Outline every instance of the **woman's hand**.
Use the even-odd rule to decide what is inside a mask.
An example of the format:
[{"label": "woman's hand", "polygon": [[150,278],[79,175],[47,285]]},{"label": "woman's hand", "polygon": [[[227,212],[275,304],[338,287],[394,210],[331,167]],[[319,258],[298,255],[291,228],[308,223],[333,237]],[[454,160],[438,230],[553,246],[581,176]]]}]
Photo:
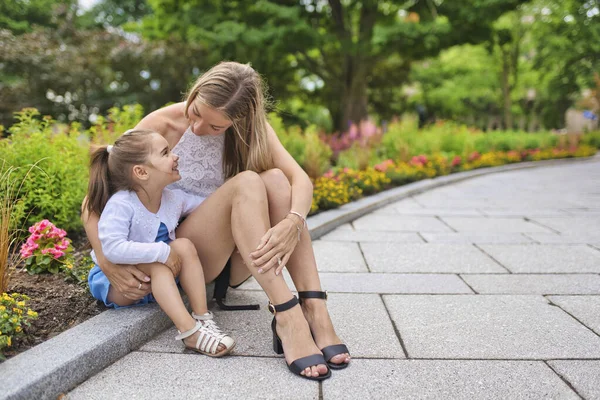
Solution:
[{"label": "woman's hand", "polygon": [[133,265],[116,265],[104,259],[100,265],[102,270],[110,282],[116,289],[120,293],[128,299],[136,301],[151,293],[150,278]]},{"label": "woman's hand", "polygon": [[256,250],[249,255],[253,259],[252,266],[259,268],[258,272],[263,273],[276,266],[275,274],[279,275],[285,266],[294,250],[298,242],[299,235],[298,230],[298,225],[291,219],[285,218],[265,233],[260,242]]}]

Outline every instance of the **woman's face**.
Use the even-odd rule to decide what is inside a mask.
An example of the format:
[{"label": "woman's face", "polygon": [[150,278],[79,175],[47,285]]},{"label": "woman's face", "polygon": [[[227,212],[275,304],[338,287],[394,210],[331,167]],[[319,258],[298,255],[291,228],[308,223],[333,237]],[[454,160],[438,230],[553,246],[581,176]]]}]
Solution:
[{"label": "woman's face", "polygon": [[221,134],[232,125],[232,122],[222,113],[205,105],[198,101],[194,101],[188,109],[188,116],[192,132],[196,135],[200,136],[205,135],[209,135],[216,136]]}]

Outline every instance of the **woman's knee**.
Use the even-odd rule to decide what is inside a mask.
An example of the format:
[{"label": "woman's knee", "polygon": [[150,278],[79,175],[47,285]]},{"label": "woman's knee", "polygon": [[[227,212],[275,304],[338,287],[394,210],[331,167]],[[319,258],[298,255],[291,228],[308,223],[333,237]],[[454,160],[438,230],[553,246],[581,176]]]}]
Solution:
[{"label": "woman's knee", "polygon": [[270,199],[283,200],[287,199],[291,201],[291,186],[289,181],[286,175],[279,168],[274,168],[259,174],[264,183],[268,195]]},{"label": "woman's knee", "polygon": [[265,185],[263,181],[260,176],[256,172],[250,171],[243,171],[234,177],[236,184],[236,190],[237,194],[241,194],[246,195],[250,194],[255,195],[266,195]]}]

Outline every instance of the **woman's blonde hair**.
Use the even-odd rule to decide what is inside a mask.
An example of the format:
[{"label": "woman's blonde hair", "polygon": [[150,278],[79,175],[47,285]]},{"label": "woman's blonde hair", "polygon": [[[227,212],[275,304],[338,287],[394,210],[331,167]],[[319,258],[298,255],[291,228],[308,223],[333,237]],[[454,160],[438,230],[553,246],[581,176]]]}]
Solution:
[{"label": "woman's blonde hair", "polygon": [[193,102],[197,101],[224,114],[232,122],[232,126],[226,130],[223,163],[224,176],[227,179],[245,170],[249,170],[260,173],[273,167],[273,160],[268,147],[267,136],[266,99],[265,88],[261,77],[250,65],[233,62],[221,62],[199,77],[187,94],[185,114],[188,118],[188,111]]},{"label": "woman's blonde hair", "polygon": [[151,135],[159,135],[153,130],[133,129],[126,132],[116,140],[113,146],[100,146],[92,149],[90,164],[90,177],[87,194],[84,206],[89,213],[101,214],[110,197],[119,190],[136,190],[135,183],[132,174],[132,167],[136,165],[145,164],[151,152]]}]

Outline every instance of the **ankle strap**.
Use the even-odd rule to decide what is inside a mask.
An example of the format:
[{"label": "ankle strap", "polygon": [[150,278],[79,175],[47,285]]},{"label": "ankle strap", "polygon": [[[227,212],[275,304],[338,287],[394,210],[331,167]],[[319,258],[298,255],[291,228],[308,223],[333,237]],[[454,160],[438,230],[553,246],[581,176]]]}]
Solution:
[{"label": "ankle strap", "polygon": [[313,298],[317,298],[326,300],[328,299],[328,295],[327,291],[300,291],[302,292],[298,292],[299,298],[302,299]]},{"label": "ankle strap", "polygon": [[284,303],[277,305],[273,305],[270,301],[268,307],[268,308],[270,312],[274,315],[278,312],[281,312],[286,311],[290,309],[299,304],[298,300],[296,296],[292,296],[294,297],[290,300]]}]

